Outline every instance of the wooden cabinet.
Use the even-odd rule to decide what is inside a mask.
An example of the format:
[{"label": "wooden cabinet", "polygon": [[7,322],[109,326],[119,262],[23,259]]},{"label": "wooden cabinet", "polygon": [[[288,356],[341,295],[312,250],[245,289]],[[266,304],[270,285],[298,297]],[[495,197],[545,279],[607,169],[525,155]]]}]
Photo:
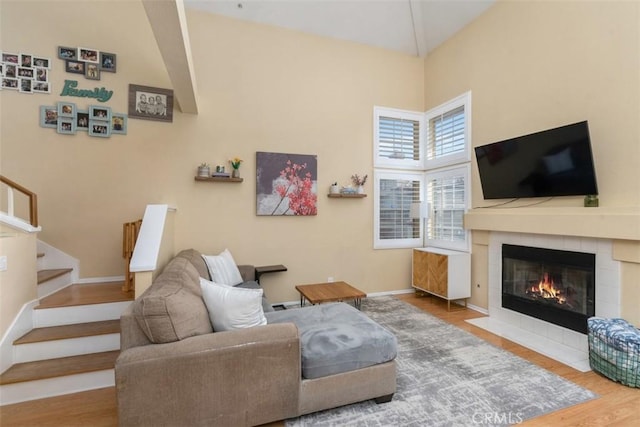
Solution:
[{"label": "wooden cabinet", "polygon": [[417,248],[413,250],[412,265],[412,287],[448,300],[448,309],[452,300],[464,299],[466,304],[466,299],[470,297],[471,293],[470,254],[465,252],[461,252],[437,248]]}]

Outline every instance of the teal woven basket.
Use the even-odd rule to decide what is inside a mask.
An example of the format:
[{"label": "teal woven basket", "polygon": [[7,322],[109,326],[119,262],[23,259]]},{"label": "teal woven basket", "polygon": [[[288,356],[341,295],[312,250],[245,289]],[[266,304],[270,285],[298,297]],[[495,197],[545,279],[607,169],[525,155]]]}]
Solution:
[{"label": "teal woven basket", "polygon": [[589,359],[591,368],[612,380],[631,387],[640,388],[640,330],[622,319],[617,318],[611,319],[593,317],[588,319],[588,331]]}]

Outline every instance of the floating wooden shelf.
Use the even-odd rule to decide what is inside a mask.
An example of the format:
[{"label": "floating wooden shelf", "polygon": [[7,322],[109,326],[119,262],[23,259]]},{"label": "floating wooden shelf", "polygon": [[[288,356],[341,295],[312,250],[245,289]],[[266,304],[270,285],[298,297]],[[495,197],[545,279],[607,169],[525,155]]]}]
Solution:
[{"label": "floating wooden shelf", "polygon": [[232,183],[239,183],[243,182],[243,178],[238,178],[228,177],[230,178],[222,177],[204,177],[196,176],[194,177],[195,181],[219,182]]},{"label": "floating wooden shelf", "polygon": [[332,193],[328,194],[329,199],[330,198],[363,198],[367,196],[366,194],[331,194]]}]

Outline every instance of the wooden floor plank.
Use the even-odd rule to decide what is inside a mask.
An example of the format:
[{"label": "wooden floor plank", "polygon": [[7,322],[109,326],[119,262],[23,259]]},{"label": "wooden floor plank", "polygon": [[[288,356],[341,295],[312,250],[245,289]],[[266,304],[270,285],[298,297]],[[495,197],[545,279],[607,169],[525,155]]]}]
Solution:
[{"label": "wooden floor plank", "polygon": [[123,282],[108,282],[107,283],[73,284],[55,293],[40,300],[40,304],[34,309],[40,309],[94,304],[129,301],[134,299],[134,291],[124,292],[122,290]]},{"label": "wooden floor plank", "polygon": [[62,269],[49,269],[41,270],[37,272],[37,283],[40,284],[58,277],[68,273],[73,270],[70,268],[66,268]]},{"label": "wooden floor plank", "polygon": [[22,337],[14,341],[14,345],[33,343],[73,338],[77,338],[116,333],[120,333],[120,320],[112,320],[66,325],[33,329]]},{"label": "wooden floor plank", "polygon": [[45,360],[18,364],[12,366],[0,376],[0,385],[10,384],[56,377],[97,371],[102,370],[113,369],[117,358],[120,352],[119,350],[113,351]]}]

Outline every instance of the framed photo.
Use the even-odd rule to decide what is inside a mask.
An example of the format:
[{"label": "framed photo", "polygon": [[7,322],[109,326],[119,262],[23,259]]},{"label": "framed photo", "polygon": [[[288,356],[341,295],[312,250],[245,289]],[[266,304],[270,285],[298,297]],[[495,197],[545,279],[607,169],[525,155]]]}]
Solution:
[{"label": "framed photo", "polygon": [[116,54],[104,52],[100,52],[100,70],[107,72],[116,72]]},{"label": "framed photo", "polygon": [[28,79],[33,79],[34,77],[34,69],[32,68],[22,67],[18,67],[18,77]]},{"label": "framed photo", "polygon": [[4,64],[0,62],[0,76],[4,76]]},{"label": "framed photo", "polygon": [[33,67],[33,59],[32,55],[21,53],[20,54],[20,61],[19,65],[22,67]]},{"label": "framed photo", "polygon": [[87,62],[86,64],[85,62],[85,78],[89,79],[90,80],[100,80],[100,72],[99,65],[97,64]]},{"label": "framed photo", "polygon": [[99,120],[89,120],[89,127],[88,131],[89,135],[93,136],[102,137],[109,137],[111,134],[110,124],[109,121]]},{"label": "framed photo", "polygon": [[19,87],[19,92],[32,94],[33,92],[32,88],[33,80],[31,79],[24,78],[20,78]]},{"label": "framed photo", "polygon": [[46,68],[35,67],[37,68],[34,68],[35,72],[35,76],[34,77],[36,81],[41,82],[48,82],[49,78],[49,70]]},{"label": "framed photo", "polygon": [[2,62],[5,62],[14,64],[18,65],[19,63],[19,56],[20,55],[12,53],[4,52],[2,54]]},{"label": "framed photo", "polygon": [[100,120],[109,122],[111,119],[111,108],[103,106],[89,106],[89,120]]},{"label": "framed photo", "polygon": [[122,113],[113,113],[111,120],[111,134],[122,134],[126,135],[127,131],[127,115]]},{"label": "framed photo", "polygon": [[60,46],[58,48],[58,57],[59,59],[68,60],[77,60],[78,58],[77,54],[78,50],[76,48]]},{"label": "framed photo", "polygon": [[18,79],[12,78],[3,77],[2,80],[2,85],[1,85],[3,89],[16,90],[18,90]]},{"label": "framed photo", "polygon": [[39,67],[49,69],[51,68],[50,60],[49,58],[39,57],[35,57],[34,55],[33,60],[33,66],[35,67]]},{"label": "framed photo", "polygon": [[99,61],[99,52],[98,50],[86,48],[78,47],[78,56],[77,58],[81,61],[87,62],[98,63]]},{"label": "framed photo", "polygon": [[61,117],[74,117],[76,113],[77,109],[76,108],[76,104],[67,102],[58,102],[57,104],[58,112],[58,116]]},{"label": "framed photo", "polygon": [[17,77],[17,66],[18,65],[6,63],[4,67],[4,77],[15,78]]},{"label": "framed photo", "polygon": [[89,121],[89,114],[87,110],[78,110],[76,116],[76,130],[79,131],[88,131]]},{"label": "framed photo", "polygon": [[65,71],[70,73],[83,74],[85,73],[85,63],[81,61],[70,60],[66,60],[68,61],[65,61]]},{"label": "framed photo", "polygon": [[129,84],[128,109],[128,115],[131,118],[169,122],[173,122],[173,90]]},{"label": "framed photo", "polygon": [[49,82],[42,82],[34,81],[33,84],[32,88],[34,93],[50,93],[51,91]]},{"label": "framed photo", "polygon": [[61,134],[76,134],[75,121],[73,118],[60,118],[58,119],[57,128],[57,132]]},{"label": "framed photo", "polygon": [[57,106],[40,106],[40,126],[48,128],[57,128],[58,117],[58,113]]}]

